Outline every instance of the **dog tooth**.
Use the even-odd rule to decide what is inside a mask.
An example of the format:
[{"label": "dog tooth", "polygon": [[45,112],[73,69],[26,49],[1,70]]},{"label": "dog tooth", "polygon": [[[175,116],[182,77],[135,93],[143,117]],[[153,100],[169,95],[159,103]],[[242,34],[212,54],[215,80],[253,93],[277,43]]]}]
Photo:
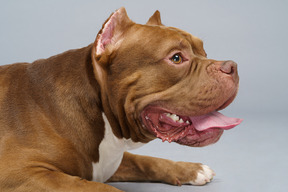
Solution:
[{"label": "dog tooth", "polygon": [[186,123],[189,124],[191,123],[187,120]]},{"label": "dog tooth", "polygon": [[164,113],[167,117],[171,117],[171,113]]},{"label": "dog tooth", "polygon": [[179,121],[180,117],[175,114],[172,114],[171,119],[173,119],[175,121]]},{"label": "dog tooth", "polygon": [[165,115],[171,119],[176,122],[184,123],[183,119],[181,119],[178,115],[169,113],[164,113],[164,115]]}]

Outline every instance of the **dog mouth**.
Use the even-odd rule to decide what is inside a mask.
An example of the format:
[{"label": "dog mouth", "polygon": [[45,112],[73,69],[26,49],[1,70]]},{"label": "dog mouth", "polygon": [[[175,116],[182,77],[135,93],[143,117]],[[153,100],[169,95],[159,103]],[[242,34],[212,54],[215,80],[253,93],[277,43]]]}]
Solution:
[{"label": "dog mouth", "polygon": [[153,106],[148,106],[141,112],[141,118],[145,128],[155,136],[159,138],[163,141],[174,142],[185,145],[192,146],[205,146],[217,142],[220,138],[224,130],[230,129],[238,125],[242,122],[242,119],[227,117],[216,111],[211,112],[207,114],[200,116],[185,116],[176,114],[168,110],[161,107]]}]

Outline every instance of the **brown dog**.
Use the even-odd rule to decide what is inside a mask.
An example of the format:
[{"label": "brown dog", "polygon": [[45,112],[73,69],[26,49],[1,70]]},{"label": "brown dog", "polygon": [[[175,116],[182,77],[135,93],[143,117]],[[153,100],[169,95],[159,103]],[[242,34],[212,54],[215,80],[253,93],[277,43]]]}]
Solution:
[{"label": "brown dog", "polygon": [[216,111],[224,108],[230,104],[236,95],[239,81],[236,64],[231,61],[218,61],[207,59],[201,40],[181,30],[162,25],[158,11],[151,17],[146,25],[136,24],[129,19],[123,7],[110,16],[97,36],[95,43],[81,49],[71,50],[47,59],[38,60],[30,64],[23,63],[1,66],[0,71],[0,187],[1,191],[55,191],[115,192],[120,190],[100,182],[111,181],[158,181],[175,185],[188,184],[202,185],[211,180],[214,174],[210,168],[201,164],[179,162],[127,153],[126,150],[137,147],[156,138],[191,146],[204,146],[216,142],[220,137],[224,129],[229,129],[239,124],[242,120],[223,116]]}]

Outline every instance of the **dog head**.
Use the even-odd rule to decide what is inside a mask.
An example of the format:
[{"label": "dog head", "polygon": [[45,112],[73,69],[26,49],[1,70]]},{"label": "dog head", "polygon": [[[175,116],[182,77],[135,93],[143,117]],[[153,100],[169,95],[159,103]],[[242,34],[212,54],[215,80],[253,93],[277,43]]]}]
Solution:
[{"label": "dog head", "polygon": [[224,129],[232,128],[240,123],[240,119],[226,117],[216,111],[224,108],[230,104],[237,94],[239,79],[237,72],[237,65],[232,61],[219,61],[208,59],[200,39],[180,29],[165,26],[161,23],[160,14],[157,10],[145,25],[137,24],[130,20],[124,8],[120,8],[109,17],[98,34],[94,45],[93,54],[95,76],[101,87],[101,97],[104,111],[113,129],[114,134],[119,137],[130,138],[134,141],[148,142],[156,137],[169,141],[191,146],[204,146],[216,142],[220,137]]}]

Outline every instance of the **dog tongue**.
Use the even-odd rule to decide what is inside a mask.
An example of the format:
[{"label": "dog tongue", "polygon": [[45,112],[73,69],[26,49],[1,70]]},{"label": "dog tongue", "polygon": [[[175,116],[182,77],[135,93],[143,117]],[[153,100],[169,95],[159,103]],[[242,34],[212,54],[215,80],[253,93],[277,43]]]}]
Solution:
[{"label": "dog tongue", "polygon": [[203,131],[212,128],[219,128],[227,130],[232,128],[238,125],[242,122],[242,119],[227,117],[218,112],[213,112],[202,116],[192,117],[190,117],[191,120],[196,130],[201,131]]}]

